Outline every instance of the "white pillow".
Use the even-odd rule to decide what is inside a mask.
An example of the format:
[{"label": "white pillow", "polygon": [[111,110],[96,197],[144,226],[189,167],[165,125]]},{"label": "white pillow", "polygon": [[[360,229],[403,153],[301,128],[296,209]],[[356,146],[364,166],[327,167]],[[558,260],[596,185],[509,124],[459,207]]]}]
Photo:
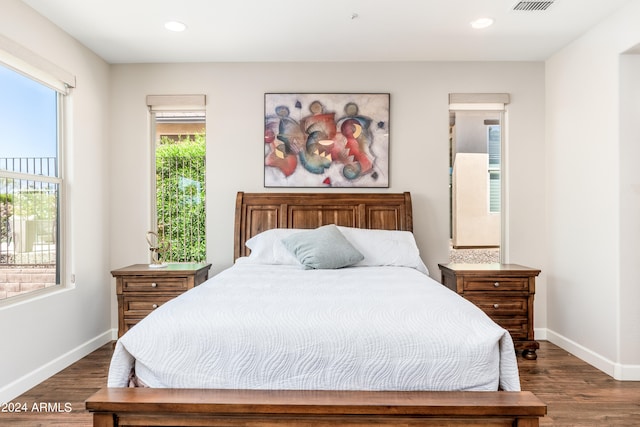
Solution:
[{"label": "white pillow", "polygon": [[364,255],[364,259],[353,266],[398,266],[414,268],[428,275],[428,270],[421,258],[419,252],[413,233],[408,231],[363,229],[357,228],[338,226],[338,228],[349,241],[358,251]]},{"label": "white pillow", "polygon": [[[407,231],[385,230],[374,230],[337,226],[344,236],[365,258],[353,266],[401,266],[414,268],[428,275],[428,270],[419,255],[419,250],[412,233]],[[267,230],[252,237],[245,244],[251,251],[250,255],[246,258],[246,262],[259,264],[302,265],[296,258],[284,245],[281,240],[296,233],[310,229],[294,229],[276,228]]]},{"label": "white pillow", "polygon": [[260,233],[254,236],[245,242],[246,247],[252,251],[247,258],[247,261],[252,263],[269,264],[300,265],[299,261],[282,244],[281,240],[298,232],[304,231],[304,229],[295,229],[275,228]]}]

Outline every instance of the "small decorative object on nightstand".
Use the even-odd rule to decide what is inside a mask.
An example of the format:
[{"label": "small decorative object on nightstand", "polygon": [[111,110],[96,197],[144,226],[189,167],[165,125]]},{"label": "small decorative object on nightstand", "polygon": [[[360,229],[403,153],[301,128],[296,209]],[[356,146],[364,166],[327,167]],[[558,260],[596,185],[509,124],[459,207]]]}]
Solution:
[{"label": "small decorative object on nightstand", "polygon": [[154,310],[164,303],[207,280],[211,264],[203,263],[172,263],[161,269],[151,267],[146,264],[138,264],[111,271],[112,276],[116,278],[116,291],[118,303],[118,337],[122,336],[125,332]]},{"label": "small decorative object on nightstand", "polygon": [[539,343],[534,339],[533,307],[535,290],[535,278],[541,271],[515,264],[451,264],[439,264],[442,283],[475,304],[491,317],[494,321],[509,331],[513,339],[516,350],[521,351],[524,358],[533,360],[537,358],[536,351],[539,347]]},{"label": "small decorative object on nightstand", "polygon": [[171,246],[171,243],[160,239],[157,233],[152,231],[148,231],[146,237],[147,242],[152,256],[152,260],[148,267],[157,268],[163,268],[169,265],[165,262],[161,261],[160,257],[168,252]]}]

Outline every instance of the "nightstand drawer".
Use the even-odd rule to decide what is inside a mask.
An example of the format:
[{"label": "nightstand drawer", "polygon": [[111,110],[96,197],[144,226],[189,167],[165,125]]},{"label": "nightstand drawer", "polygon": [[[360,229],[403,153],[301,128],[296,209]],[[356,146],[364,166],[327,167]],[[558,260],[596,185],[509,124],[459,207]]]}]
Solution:
[{"label": "nightstand drawer", "polygon": [[465,293],[464,297],[480,308],[486,313],[491,316],[519,315],[526,316],[528,307],[528,296],[495,296],[484,294],[478,295],[471,293]]},{"label": "nightstand drawer", "polygon": [[120,335],[124,334],[126,332],[142,320],[145,317],[127,317],[123,319],[123,330],[122,330]]},{"label": "nightstand drawer", "polygon": [[169,295],[167,296],[153,296],[141,298],[134,298],[128,297],[123,300],[124,307],[124,316],[145,316],[168,301],[176,297],[176,295]]},{"label": "nightstand drawer", "polygon": [[514,341],[521,340],[526,340],[528,336],[528,325],[527,318],[519,316],[513,317],[509,317],[491,316],[494,321],[499,325],[508,331]]},{"label": "nightstand drawer", "polygon": [[187,277],[180,277],[162,278],[158,277],[154,278],[150,277],[128,277],[123,280],[123,292],[145,292],[150,291],[154,292],[169,291],[184,291],[188,289],[189,281]]},{"label": "nightstand drawer", "polygon": [[529,287],[529,279],[520,277],[515,278],[509,277],[485,277],[483,278],[465,278],[463,286],[464,291],[528,291]]}]

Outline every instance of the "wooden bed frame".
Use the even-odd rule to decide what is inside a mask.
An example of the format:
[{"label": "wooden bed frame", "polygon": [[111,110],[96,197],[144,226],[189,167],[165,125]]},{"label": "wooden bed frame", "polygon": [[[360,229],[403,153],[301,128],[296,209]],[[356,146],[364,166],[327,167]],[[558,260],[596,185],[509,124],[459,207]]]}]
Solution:
[{"label": "wooden bed frame", "polygon": [[[94,427],[137,426],[224,426],[232,427],[311,426],[355,427],[374,426],[420,426],[433,425],[460,426],[479,425],[533,427],[539,425],[539,418],[546,414],[546,405],[530,392],[448,392],[414,391],[407,392],[343,391],[219,390],[125,388],[103,388],[86,401],[86,409],[93,413]],[[239,193],[237,194],[234,242],[234,259],[248,255],[249,251],[244,244],[248,239],[265,230],[275,228],[312,228],[332,223],[339,225],[363,228],[413,231],[411,198],[409,193],[356,193]]]}]

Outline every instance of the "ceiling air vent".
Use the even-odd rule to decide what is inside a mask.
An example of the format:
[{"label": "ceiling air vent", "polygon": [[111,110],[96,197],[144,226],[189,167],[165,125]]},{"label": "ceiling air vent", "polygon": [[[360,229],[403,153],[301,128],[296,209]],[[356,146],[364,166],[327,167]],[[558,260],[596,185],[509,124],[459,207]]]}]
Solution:
[{"label": "ceiling air vent", "polygon": [[512,10],[517,11],[543,11],[547,10],[550,6],[554,4],[555,0],[524,0],[518,2],[513,6]]}]

